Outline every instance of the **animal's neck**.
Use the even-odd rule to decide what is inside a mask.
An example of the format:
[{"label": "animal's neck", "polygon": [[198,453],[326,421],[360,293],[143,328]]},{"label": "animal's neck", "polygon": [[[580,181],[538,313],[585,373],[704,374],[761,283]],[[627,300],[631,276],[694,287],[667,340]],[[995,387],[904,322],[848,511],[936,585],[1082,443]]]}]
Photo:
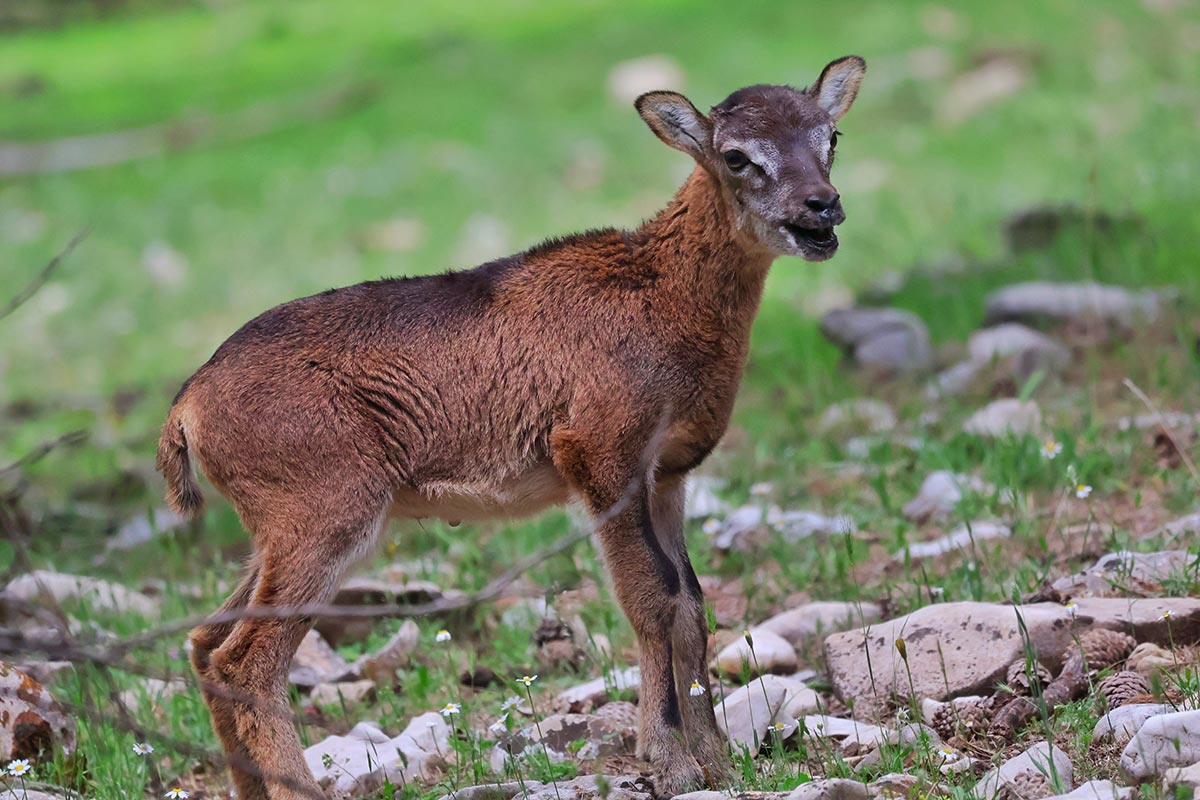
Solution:
[{"label": "animal's neck", "polygon": [[645,242],[646,254],[659,273],[660,286],[681,309],[694,309],[703,325],[715,318],[725,333],[743,339],[748,338],[750,325],[757,311],[767,273],[774,256],[750,246],[739,235],[734,217],[713,177],[701,167],[697,166],[667,207],[638,230],[636,235]]}]

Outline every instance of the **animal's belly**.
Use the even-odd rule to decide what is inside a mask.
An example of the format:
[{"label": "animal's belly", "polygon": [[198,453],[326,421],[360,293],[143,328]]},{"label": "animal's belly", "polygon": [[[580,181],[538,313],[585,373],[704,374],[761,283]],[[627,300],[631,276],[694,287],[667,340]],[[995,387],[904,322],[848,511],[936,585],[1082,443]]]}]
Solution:
[{"label": "animal's belly", "polygon": [[549,461],[536,464],[515,477],[501,481],[460,482],[448,481],[426,483],[417,489],[405,489],[395,495],[390,515],[398,519],[439,518],[450,522],[471,521],[529,516],[556,505],[564,504],[569,498],[568,487]]}]

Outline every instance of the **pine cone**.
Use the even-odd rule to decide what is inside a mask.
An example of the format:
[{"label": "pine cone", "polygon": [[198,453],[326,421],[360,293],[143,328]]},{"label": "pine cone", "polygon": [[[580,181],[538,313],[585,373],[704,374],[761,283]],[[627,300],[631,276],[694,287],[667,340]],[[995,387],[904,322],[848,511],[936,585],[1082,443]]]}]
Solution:
[{"label": "pine cone", "polygon": [[1146,680],[1136,672],[1126,670],[1111,675],[1098,682],[1098,691],[1110,709],[1129,703],[1131,699],[1140,695],[1145,695],[1149,690],[1149,686]]},{"label": "pine cone", "polygon": [[998,794],[998,800],[1041,800],[1056,793],[1049,779],[1041,773],[1032,771],[1025,771],[1018,774],[1002,785]]},{"label": "pine cone", "polygon": [[1082,672],[1085,666],[1088,671],[1094,673],[1113,666],[1125,660],[1136,646],[1136,641],[1133,637],[1121,632],[1098,628],[1086,631],[1080,635],[1078,643],[1067,650],[1065,669]]},{"label": "pine cone", "polygon": [[[1030,679],[1028,662],[1022,658],[1009,665],[1004,682],[1012,691],[1014,695],[1023,696],[1028,696],[1032,694],[1032,687]],[[1049,670],[1038,662],[1034,662],[1035,678],[1041,687],[1045,686],[1051,681],[1052,676]]]},{"label": "pine cone", "polygon": [[991,698],[960,698],[941,704],[933,714],[930,725],[942,740],[947,740],[956,735],[967,738],[984,733],[988,730],[992,707]]}]

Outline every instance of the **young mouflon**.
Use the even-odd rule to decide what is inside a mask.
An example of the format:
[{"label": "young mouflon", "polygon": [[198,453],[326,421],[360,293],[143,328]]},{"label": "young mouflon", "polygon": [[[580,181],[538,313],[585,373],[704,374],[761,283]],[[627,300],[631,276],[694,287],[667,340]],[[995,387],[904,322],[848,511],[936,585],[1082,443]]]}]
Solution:
[{"label": "young mouflon", "polygon": [[726,740],[717,726],[708,688],[707,631],[702,592],[685,548],[683,515],[684,479],[717,445],[728,425],[768,267],[781,254],[820,262],[835,254],[844,209],[830,179],[839,121],[853,102],[865,72],[864,60],[851,56],[831,62],[809,89],[759,84],[736,91],[705,115],[680,94],[658,90],[637,98],[636,110],[659,139],[694,158],[697,166],[664,210],[634,231],[603,229],[550,241],[461,273],[369,282],[285,303],[257,317],[231,336],[184,385],[167,416],[157,452],[172,509],[194,516],[204,505],[191,465],[197,466],[236,509],[254,542],[245,577],[215,619],[191,631],[192,660],[242,800],[279,800],[322,796],[304,760],[287,702],[288,666],[312,619],[281,610],[329,603],[349,569],[371,553],[388,518],[469,520],[526,515],[575,499],[592,514],[617,598],[638,637],[641,665],[638,754],[652,765],[656,793],[666,796],[723,782],[730,765]]}]

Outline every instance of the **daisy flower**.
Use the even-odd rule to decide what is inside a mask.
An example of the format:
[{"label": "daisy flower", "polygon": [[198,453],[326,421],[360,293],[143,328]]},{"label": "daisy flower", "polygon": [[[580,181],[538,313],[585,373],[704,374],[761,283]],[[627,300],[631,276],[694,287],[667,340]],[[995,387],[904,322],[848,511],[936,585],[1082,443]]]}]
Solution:
[{"label": "daisy flower", "polygon": [[949,747],[943,747],[938,750],[939,755],[941,755],[944,760],[958,759],[958,753],[953,749]]},{"label": "daisy flower", "polygon": [[1093,492],[1093,487],[1089,485],[1080,483],[1075,486],[1075,496],[1080,499],[1085,499]]},{"label": "daisy flower", "polygon": [[1170,609],[1165,609],[1160,615],[1160,620],[1168,620],[1173,617],[1173,611]]},{"label": "daisy flower", "polygon": [[1075,617],[1077,613],[1078,609],[1078,605],[1075,601],[1070,601],[1064,605],[1064,609],[1068,612],[1070,616]]},{"label": "daisy flower", "polygon": [[435,642],[440,643],[451,641],[452,637],[449,631],[445,629],[439,629],[435,636]]},{"label": "daisy flower", "polygon": [[167,791],[164,796],[170,800],[187,800],[190,796],[189,792],[179,787],[175,787]]},{"label": "daisy flower", "polygon": [[1053,460],[1056,456],[1060,454],[1062,450],[1062,444],[1050,438],[1044,442],[1040,450],[1042,457],[1049,460]]},{"label": "daisy flower", "polygon": [[531,676],[527,675],[523,676],[516,681],[522,684],[526,687],[530,687],[535,680],[539,677],[536,674]]},{"label": "daisy flower", "polygon": [[770,726],[772,730],[777,732],[781,732],[785,730],[786,724],[782,722],[777,722]]},{"label": "daisy flower", "polygon": [[448,718],[461,712],[461,705],[458,703],[448,703],[439,710],[441,714],[444,718]]},{"label": "daisy flower", "polygon": [[502,703],[501,710],[505,714],[520,704],[522,698],[515,696],[510,696]]},{"label": "daisy flower", "polygon": [[32,774],[32,768],[28,759],[18,759],[10,762],[7,766],[7,773],[14,777],[24,777]]},{"label": "daisy flower", "polygon": [[154,748],[151,744],[142,742],[143,743],[136,743],[131,747],[135,755],[148,755],[154,752]]},{"label": "daisy flower", "polygon": [[507,731],[507,720],[508,714],[506,713],[489,726],[488,730],[493,734],[500,735]]},{"label": "daisy flower", "polygon": [[709,537],[714,536],[722,529],[722,524],[720,520],[714,517],[707,519],[702,526],[702,532]]},{"label": "daisy flower", "polygon": [[901,722],[907,723],[910,719],[910,713],[908,708],[902,707],[897,710],[896,715],[897,719]]},{"label": "daisy flower", "polygon": [[693,697],[701,696],[705,694],[705,689],[699,681],[693,681],[690,686],[689,691],[689,695]]},{"label": "daisy flower", "polygon": [[750,495],[754,497],[765,497],[770,495],[773,489],[772,484],[765,482],[760,482],[752,485],[749,491]]}]

